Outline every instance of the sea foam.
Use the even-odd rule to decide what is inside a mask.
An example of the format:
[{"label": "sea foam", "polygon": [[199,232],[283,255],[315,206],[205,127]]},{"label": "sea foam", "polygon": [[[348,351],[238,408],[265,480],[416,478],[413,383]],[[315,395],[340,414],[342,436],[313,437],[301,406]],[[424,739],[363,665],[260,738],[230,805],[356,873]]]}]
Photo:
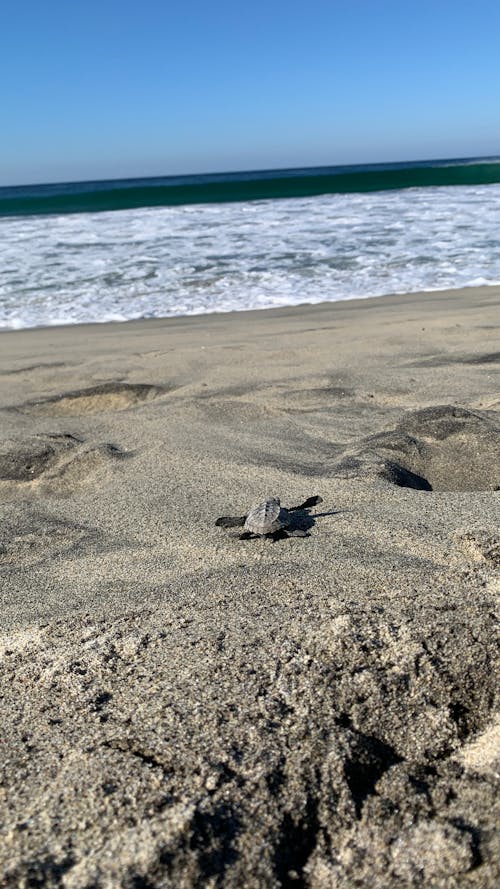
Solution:
[{"label": "sea foam", "polygon": [[429,290],[500,283],[500,184],[480,186],[432,187],[394,191],[231,203],[138,209],[73,215],[0,218],[0,327],[11,328],[243,310]]}]

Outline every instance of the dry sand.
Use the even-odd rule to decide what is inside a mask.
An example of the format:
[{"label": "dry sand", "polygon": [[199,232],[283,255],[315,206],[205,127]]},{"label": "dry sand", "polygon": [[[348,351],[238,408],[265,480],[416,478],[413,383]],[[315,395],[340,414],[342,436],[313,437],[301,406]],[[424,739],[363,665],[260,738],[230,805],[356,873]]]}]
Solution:
[{"label": "dry sand", "polygon": [[[500,770],[499,729],[495,713],[495,603],[499,590],[500,386],[499,287],[247,313],[15,332],[0,334],[0,503],[1,661],[0,886],[78,889],[235,887],[339,887],[495,887],[500,881],[494,810]],[[286,505],[320,494],[306,539],[245,540],[213,523],[222,514],[242,514],[267,494],[278,494]]]}]

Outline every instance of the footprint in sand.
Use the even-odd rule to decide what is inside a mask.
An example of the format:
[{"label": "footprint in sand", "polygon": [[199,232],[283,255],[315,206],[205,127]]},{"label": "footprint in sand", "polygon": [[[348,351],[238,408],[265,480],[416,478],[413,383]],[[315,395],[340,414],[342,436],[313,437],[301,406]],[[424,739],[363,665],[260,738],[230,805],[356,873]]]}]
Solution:
[{"label": "footprint in sand", "polygon": [[67,433],[55,433],[42,436],[36,436],[24,442],[17,442],[11,439],[0,446],[0,480],[4,481],[25,482],[33,481],[49,470],[58,463],[63,455],[68,455],[83,441],[77,437]]},{"label": "footprint in sand", "polygon": [[500,423],[494,412],[476,411],[450,405],[444,405],[408,412],[394,429],[367,437],[358,445],[347,450],[334,468],[334,474],[344,478],[381,479],[397,486],[430,491],[500,491]]},{"label": "footprint in sand", "polygon": [[20,487],[35,490],[39,493],[55,496],[67,496],[83,488],[87,482],[96,472],[108,469],[115,462],[131,455],[108,443],[86,443],[83,439],[68,433],[39,434],[22,442],[11,440],[0,446],[0,482],[7,483],[7,489],[16,493]]},{"label": "footprint in sand", "polygon": [[149,384],[137,384],[113,382],[108,382],[84,389],[64,393],[41,400],[27,403],[16,408],[20,412],[29,414],[47,416],[77,416],[107,411],[119,411],[132,408],[142,403],[148,402],[170,390],[173,387],[160,386]]},{"label": "footprint in sand", "polygon": [[35,514],[18,521],[4,524],[0,530],[0,571],[19,571],[49,562],[56,556],[66,558],[76,554],[82,554],[90,548],[102,549],[103,544],[100,532],[93,528],[42,514]]}]

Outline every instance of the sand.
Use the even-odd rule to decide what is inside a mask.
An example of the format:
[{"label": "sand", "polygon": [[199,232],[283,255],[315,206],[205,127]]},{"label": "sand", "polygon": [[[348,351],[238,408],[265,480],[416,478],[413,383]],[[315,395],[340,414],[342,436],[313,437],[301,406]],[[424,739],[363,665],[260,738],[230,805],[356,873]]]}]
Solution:
[{"label": "sand", "polygon": [[[499,591],[500,527],[500,288],[492,287],[233,314],[0,333],[0,533],[1,661],[0,886],[78,889],[232,887],[340,887],[495,887],[500,881],[498,839],[499,725],[495,701],[498,676],[495,606]],[[307,538],[238,540],[237,531],[214,526],[218,515],[240,515],[271,493],[288,506],[316,494],[324,501],[310,512]]]}]

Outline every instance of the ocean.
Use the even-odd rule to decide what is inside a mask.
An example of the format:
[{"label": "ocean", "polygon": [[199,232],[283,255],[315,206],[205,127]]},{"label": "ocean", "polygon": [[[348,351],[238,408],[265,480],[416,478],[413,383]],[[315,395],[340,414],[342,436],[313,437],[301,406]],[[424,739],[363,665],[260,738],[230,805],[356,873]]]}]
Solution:
[{"label": "ocean", "polygon": [[477,159],[221,174],[0,188],[0,329],[254,309],[362,297],[500,283],[500,159]]}]

